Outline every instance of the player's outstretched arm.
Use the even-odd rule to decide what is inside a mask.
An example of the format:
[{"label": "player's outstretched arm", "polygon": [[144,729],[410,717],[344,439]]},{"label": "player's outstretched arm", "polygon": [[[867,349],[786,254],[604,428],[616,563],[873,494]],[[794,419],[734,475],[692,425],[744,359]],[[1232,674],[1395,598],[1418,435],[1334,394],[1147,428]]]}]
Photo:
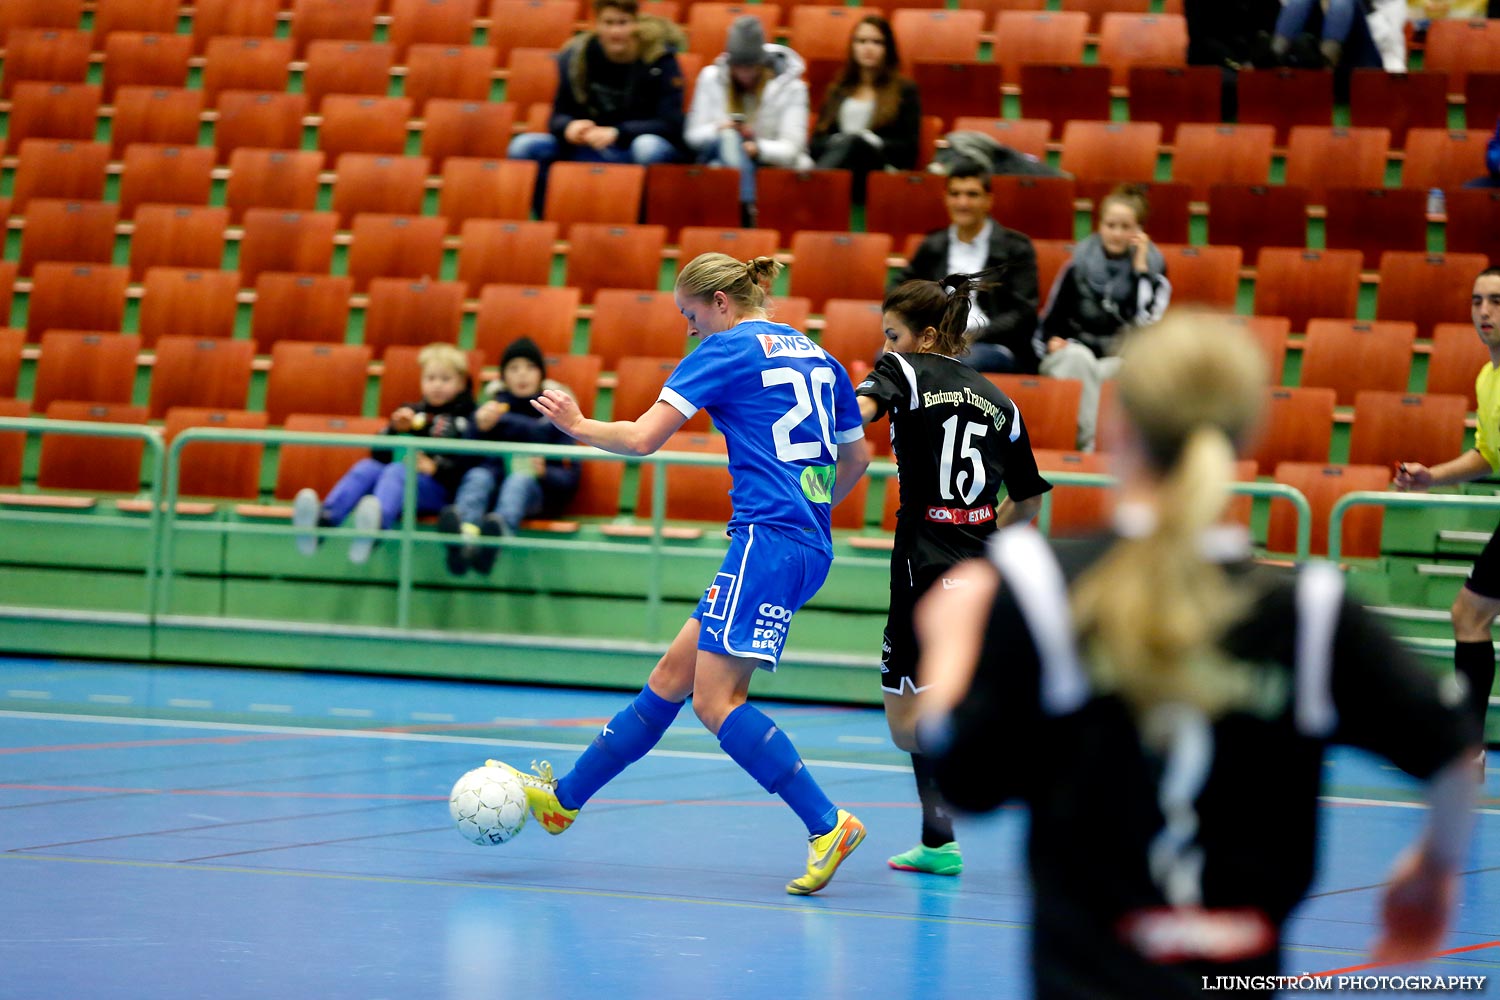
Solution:
[{"label": "player's outstretched arm", "polygon": [[570,394],[548,388],[531,404],[560,429],[582,443],[616,454],[637,456],[650,454],[660,449],[667,440],[687,419],[671,405],[659,401],[637,420],[605,422],[584,417]]},{"label": "player's outstretched arm", "polygon": [[867,442],[862,437],[854,441],[839,446],[839,454],[835,474],[835,484],[831,499],[832,506],[837,506],[850,492],[867,469],[870,461],[870,455]]},{"label": "player's outstretched arm", "polygon": [[1397,859],[1382,901],[1382,929],[1372,948],[1374,959],[1387,962],[1405,962],[1429,957],[1440,949],[1456,904],[1457,872],[1466,853],[1473,821],[1472,810],[1475,793],[1472,758],[1474,752],[1469,749],[1433,776],[1426,787],[1430,809],[1423,837]]},{"label": "player's outstretched arm", "polygon": [[1467,482],[1487,475],[1492,471],[1488,462],[1477,449],[1471,449],[1456,458],[1430,468],[1415,462],[1398,463],[1393,481],[1395,488],[1402,491],[1421,491],[1432,487]]}]

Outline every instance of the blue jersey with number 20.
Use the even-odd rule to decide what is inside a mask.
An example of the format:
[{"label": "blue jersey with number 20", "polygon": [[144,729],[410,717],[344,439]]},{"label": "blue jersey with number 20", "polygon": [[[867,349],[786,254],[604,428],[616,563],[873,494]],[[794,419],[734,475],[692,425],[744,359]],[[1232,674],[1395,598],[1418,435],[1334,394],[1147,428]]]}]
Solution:
[{"label": "blue jersey with number 20", "polygon": [[839,447],[864,436],[857,401],[845,369],[811,340],[788,325],[751,319],[707,338],[674,369],[659,397],[687,417],[705,408],[727,441],[734,513],[728,528],[751,524],[777,527],[831,555],[830,502]]}]

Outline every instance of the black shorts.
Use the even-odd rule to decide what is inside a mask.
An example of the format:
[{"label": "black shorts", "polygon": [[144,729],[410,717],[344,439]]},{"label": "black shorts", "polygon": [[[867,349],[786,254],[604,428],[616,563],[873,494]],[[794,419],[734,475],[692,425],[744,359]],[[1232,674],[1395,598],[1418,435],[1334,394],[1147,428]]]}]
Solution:
[{"label": "black shorts", "polygon": [[917,693],[916,678],[919,651],[913,625],[913,614],[916,603],[952,567],[933,567],[912,572],[907,564],[893,568],[888,617],[882,644],[881,689],[888,693],[898,695]]},{"label": "black shorts", "polygon": [[1475,561],[1464,586],[1481,597],[1493,600],[1500,600],[1500,527],[1498,527]]}]

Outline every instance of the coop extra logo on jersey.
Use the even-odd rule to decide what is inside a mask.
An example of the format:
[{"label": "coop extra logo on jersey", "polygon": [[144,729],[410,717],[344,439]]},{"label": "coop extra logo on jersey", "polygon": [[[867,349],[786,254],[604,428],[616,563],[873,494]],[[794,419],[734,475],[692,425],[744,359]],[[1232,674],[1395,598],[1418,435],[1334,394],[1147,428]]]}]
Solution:
[{"label": "coop extra logo on jersey", "polygon": [[726,617],[730,600],[733,594],[737,575],[722,573],[717,573],[714,582],[706,591],[705,596],[708,606],[704,613],[707,618],[722,619]]},{"label": "coop extra logo on jersey", "polygon": [[777,653],[785,641],[788,625],[793,613],[792,609],[769,603],[763,603],[758,606],[752,637],[752,649]]},{"label": "coop extra logo on jersey", "polygon": [[989,522],[995,518],[994,506],[987,504],[977,508],[961,508],[938,506],[928,507],[925,516],[928,521],[938,523],[963,524],[976,524]]},{"label": "coop extra logo on jersey", "polygon": [[799,478],[800,486],[805,497],[815,503],[830,504],[836,477],[836,466],[815,466],[804,469]]},{"label": "coop extra logo on jersey", "polygon": [[825,357],[823,350],[806,337],[799,335],[761,334],[758,337],[766,357]]}]

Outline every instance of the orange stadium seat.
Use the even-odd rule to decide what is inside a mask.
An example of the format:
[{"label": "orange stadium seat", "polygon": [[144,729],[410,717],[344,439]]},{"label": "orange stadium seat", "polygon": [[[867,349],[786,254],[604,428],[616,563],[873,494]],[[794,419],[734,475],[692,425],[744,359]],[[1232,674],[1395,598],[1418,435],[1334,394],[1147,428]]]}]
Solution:
[{"label": "orange stadium seat", "polygon": [[364,322],[364,343],[376,357],[382,357],[394,346],[420,346],[435,342],[457,343],[462,320],[463,287],[459,282],[422,280],[415,281],[404,278],[375,278],[370,283]]},{"label": "orange stadium seat", "polygon": [[1247,457],[1255,460],[1261,475],[1270,475],[1279,463],[1293,461],[1324,463],[1328,460],[1331,441],[1336,392],[1330,388],[1300,387],[1294,388],[1273,386],[1268,388],[1264,422],[1260,433]]},{"label": "orange stadium seat", "polygon": [[122,328],[129,274],[126,268],[90,264],[42,263],[35,270],[29,297],[26,324],[28,341],[36,342],[47,329],[118,331]]},{"label": "orange stadium seat", "polygon": [[127,220],[135,217],[137,207],[146,203],[182,205],[208,205],[213,185],[214,152],[210,147],[161,145],[140,143],[131,145],[125,152],[119,195],[120,215]]},{"label": "orange stadium seat", "polygon": [[527,113],[532,105],[540,104],[551,107],[559,81],[559,71],[556,50],[552,47],[515,47],[510,50],[507,60],[508,75],[505,88],[505,100],[516,105],[518,115]]},{"label": "orange stadium seat", "polygon": [[442,184],[437,214],[446,219],[450,232],[459,232],[470,218],[501,219],[523,221],[528,219],[539,165],[529,160],[483,159],[455,156],[447,159],[441,167]]},{"label": "orange stadium seat", "polygon": [[214,103],[222,92],[227,90],[272,91],[285,90],[288,86],[293,50],[292,40],[284,38],[222,36],[208,40],[202,74],[202,91],[207,102]]},{"label": "orange stadium seat", "polygon": [[946,179],[940,175],[923,172],[872,172],[867,180],[866,231],[889,234],[896,243],[901,244],[912,234],[922,234],[949,226],[945,200]]},{"label": "orange stadium seat", "polygon": [[1264,247],[1300,248],[1307,244],[1307,194],[1303,189],[1278,185],[1212,184],[1208,194],[1208,238],[1213,245],[1236,245],[1241,247],[1247,260],[1257,260]]},{"label": "orange stadium seat", "polygon": [[1324,222],[1325,246],[1337,249],[1353,249],[1361,251],[1365,268],[1375,267],[1383,251],[1390,250],[1422,252],[1427,246],[1426,193],[1410,189],[1374,187],[1370,188],[1330,188],[1325,195],[1326,213]]},{"label": "orange stadium seat", "polygon": [[1412,128],[1408,131],[1400,186],[1424,191],[1434,188],[1460,188],[1466,181],[1485,173],[1485,152],[1489,130],[1459,130]]},{"label": "orange stadium seat", "polygon": [[353,281],[346,276],[338,276],[268,271],[259,275],[255,283],[255,302],[252,314],[251,335],[260,354],[271,354],[274,344],[284,339],[325,343],[343,343],[349,323],[350,298],[353,293]]},{"label": "orange stadium seat", "polygon": [[193,24],[194,48],[196,52],[204,52],[212,39],[220,36],[269,38],[277,34],[277,17],[281,0],[198,0],[194,5]]},{"label": "orange stadium seat", "polygon": [[30,201],[24,214],[25,224],[20,249],[19,272],[22,276],[30,275],[40,262],[82,262],[108,264],[113,259],[118,211],[118,204],[98,201],[66,201],[41,198]]},{"label": "orange stadium seat", "polygon": [[[260,473],[264,450],[264,444],[198,441],[185,444],[180,451],[179,465],[178,496],[249,500],[258,498]],[[168,445],[183,431],[193,428],[215,428],[261,430],[267,427],[267,416],[265,412],[198,407],[173,407],[165,414],[164,435]]]},{"label": "orange stadium seat", "polygon": [[567,239],[571,227],[577,223],[596,223],[633,226],[640,218],[646,171],[645,167],[633,164],[607,164],[564,161],[553,164],[550,171],[543,217],[560,225],[563,236]]},{"label": "orange stadium seat", "polygon": [[461,225],[457,278],[468,286],[470,297],[476,297],[483,286],[491,283],[534,285],[550,284],[553,262],[553,248],[558,236],[557,223],[471,219]]},{"label": "orange stadium seat", "polygon": [[1435,326],[1444,322],[1462,322],[1469,318],[1468,302],[1474,280],[1489,264],[1489,258],[1482,254],[1405,252],[1391,251],[1379,256],[1379,283],[1376,316],[1382,320],[1409,320],[1416,324],[1418,337],[1431,337]]},{"label": "orange stadium seat", "polygon": [[1221,99],[1222,71],[1216,66],[1156,66],[1134,65],[1128,69],[1126,85],[1129,95],[1129,109],[1132,120],[1155,121],[1162,125],[1164,142],[1173,143],[1176,139],[1180,125],[1184,123],[1218,123],[1221,115]]},{"label": "orange stadium seat", "polygon": [[293,150],[301,148],[303,127],[302,120],[308,109],[306,96],[299,93],[227,90],[220,92],[217,101],[218,118],[214,127],[214,142],[221,163],[227,163],[232,153],[242,147]]},{"label": "orange stadium seat", "polygon": [[1376,389],[1397,392],[1407,392],[1416,328],[1411,322],[1314,319],[1308,323],[1303,351],[1300,384],[1305,387],[1329,387],[1337,392],[1337,405],[1353,405],[1355,393],[1362,389]]},{"label": "orange stadium seat", "polygon": [[777,168],[766,168],[757,171],[758,199],[760,210],[758,223],[761,228],[778,230],[782,246],[789,246],[794,233],[801,230],[844,231],[848,229],[851,205],[851,174],[845,170],[796,171]]},{"label": "orange stadium seat", "polygon": [[98,115],[101,102],[101,91],[98,85],[54,83],[28,81],[17,84],[13,95],[8,126],[7,142],[10,150],[19,150],[23,142],[31,138],[85,142],[92,140],[98,128]]},{"label": "orange stadium seat", "polygon": [[1254,310],[1256,314],[1284,316],[1291,320],[1293,330],[1305,330],[1311,318],[1353,318],[1356,314],[1361,256],[1357,250],[1303,250],[1288,248],[1265,248],[1260,253],[1255,287]]},{"label": "orange stadium seat", "polygon": [[1242,264],[1242,252],[1238,246],[1194,246],[1158,244],[1167,265],[1167,273],[1172,286],[1171,301],[1174,306],[1192,304],[1230,311],[1235,308],[1239,284],[1239,270]]},{"label": "orange stadium seat", "polygon": [[223,262],[229,211],[221,206],[179,206],[152,204],[142,206],[137,214],[130,252],[132,280],[140,281],[150,268],[158,266],[186,267],[209,270],[218,268]]},{"label": "orange stadium seat", "polygon": [[[1126,86],[1133,67],[1185,67],[1188,36],[1186,18],[1180,14],[1115,11],[1104,14],[1100,24],[1097,51],[1098,64],[1111,68],[1113,85]],[[1215,91],[1210,83],[1210,94]]]},{"label": "orange stadium seat", "polygon": [[1349,464],[1379,465],[1388,468],[1401,461],[1414,461],[1431,467],[1449,460],[1463,450],[1466,403],[1463,395],[1415,394],[1364,389],[1356,394],[1353,428],[1350,433]]},{"label": "orange stadium seat", "polygon": [[[1076,537],[1106,530],[1109,525],[1109,513],[1113,503],[1112,491],[1104,487],[1058,484],[1047,495],[1050,504],[1049,537]],[[1069,450],[1033,448],[1039,470],[1045,478],[1051,473],[1110,474],[1113,470],[1110,456],[1100,453],[1085,453]]]},{"label": "orange stadium seat", "polygon": [[406,72],[403,94],[414,102],[415,113],[420,116],[428,113],[429,102],[436,98],[463,102],[488,101],[497,64],[496,51],[486,46],[426,44],[414,44],[406,52]]},{"label": "orange stadium seat", "polygon": [[[666,467],[666,503],[664,516],[668,520],[688,520],[725,524],[733,514],[733,506],[729,495],[731,483],[728,467],[674,465]],[[661,450],[666,452],[727,453],[725,439],[720,435],[679,431],[671,436]],[[642,464],[636,501],[636,518],[644,520],[651,516],[655,468],[649,464]]]},{"label": "orange stadium seat", "polygon": [[238,252],[238,267],[244,286],[253,286],[262,271],[285,271],[305,273],[329,273],[338,218],[332,212],[303,212],[266,208],[250,208],[243,216],[243,233]]},{"label": "orange stadium seat", "polygon": [[1429,26],[1424,49],[1424,68],[1430,71],[1445,72],[1449,77],[1449,93],[1464,93],[1467,74],[1471,71],[1488,71],[1500,65],[1500,20],[1435,18]]},{"label": "orange stadium seat", "polygon": [[44,198],[95,201],[103,199],[109,147],[102,143],[31,139],[21,144],[18,162],[13,175],[10,210],[12,214],[22,214],[31,198]]},{"label": "orange stadium seat", "polygon": [[608,225],[577,222],[572,228],[567,263],[567,284],[581,289],[585,302],[592,302],[598,289],[654,289],[658,287],[666,232],[663,226]]},{"label": "orange stadium seat", "polygon": [[448,157],[455,156],[483,159],[504,159],[508,151],[516,110],[512,103],[459,100],[433,97],[426,102],[420,152],[431,159],[435,169],[440,169]]},{"label": "orange stadium seat", "polygon": [[[790,47],[806,59],[836,59],[842,62],[846,56],[853,29],[861,19],[875,11],[866,7],[823,6],[798,3],[790,8]],[[815,108],[819,104],[823,95],[819,93],[809,93]]]},{"label": "orange stadium seat", "polygon": [[[1389,485],[1391,470],[1384,466],[1358,465],[1324,465],[1317,463],[1284,462],[1275,467],[1274,480],[1296,488],[1307,497],[1312,510],[1311,555],[1328,555],[1329,517],[1334,503],[1346,493],[1358,491],[1384,491]],[[1344,520],[1340,558],[1373,558],[1379,556],[1381,532],[1383,527],[1383,509],[1378,507],[1360,507],[1350,511]],[[1267,535],[1267,548],[1274,552],[1294,552],[1296,515],[1290,501],[1272,499]]]},{"label": "orange stadium seat", "polygon": [[1161,145],[1161,126],[1155,123],[1140,122],[1120,123],[1105,121],[1070,121],[1064,127],[1059,167],[1072,175],[1081,184],[1096,182],[1109,183],[1123,181],[1149,182],[1154,178],[1157,154]]},{"label": "orange stadium seat", "polygon": [[1476,376],[1490,360],[1489,352],[1480,339],[1471,322],[1458,323],[1440,323],[1434,328],[1432,350],[1428,360],[1426,390],[1430,394],[1449,394],[1463,396],[1468,412],[1477,410]]},{"label": "orange stadium seat", "polygon": [[1279,68],[1258,70],[1240,75],[1238,82],[1238,117],[1241,124],[1268,124],[1275,128],[1277,145],[1286,144],[1292,126],[1328,126],[1332,123],[1333,103],[1332,75],[1324,70]]},{"label": "orange stadium seat", "polygon": [[508,344],[518,336],[527,336],[536,343],[544,355],[571,353],[581,296],[579,289],[557,286],[539,286],[504,284],[491,284],[484,287],[479,296],[479,309],[475,324],[475,347],[489,357],[499,358]]},{"label": "orange stadium seat", "polygon": [[1045,306],[1057,276],[1072,256],[1075,244],[1070,240],[1035,239],[1031,242],[1036,256],[1039,296],[1039,307]]},{"label": "orange stadium seat", "polygon": [[1000,97],[1001,67],[992,63],[936,61],[917,62],[912,68],[912,77],[924,99],[923,112],[950,122],[960,116],[994,117],[1001,113]]},{"label": "orange stadium seat", "polygon": [[1036,240],[1072,240],[1074,233],[1074,203],[1076,188],[1073,178],[1055,177],[998,175],[992,178],[993,217],[1004,226],[1026,234]]},{"label": "orange stadium seat", "polygon": [[198,144],[202,125],[201,120],[205,104],[203,91],[180,88],[154,88],[125,86],[119,89],[115,97],[115,112],[112,121],[110,150],[117,158],[131,145],[139,142],[187,146]]},{"label": "orange stadium seat", "polygon": [[979,36],[983,31],[985,16],[980,10],[912,9],[896,9],[890,19],[901,57],[903,71],[909,74],[917,62],[973,63],[979,59]]},{"label": "orange stadium seat", "polygon": [[1082,386],[1080,380],[1015,374],[985,374],[986,378],[1015,403],[1033,448],[1071,451],[1075,447],[1078,433],[1078,417]]},{"label": "orange stadium seat", "polygon": [[688,40],[687,50],[711,60],[723,52],[729,25],[740,16],[757,16],[761,21],[767,37],[774,37],[781,10],[773,4],[745,4],[722,2],[715,0],[696,0],[689,5],[686,29]]},{"label": "orange stadium seat", "polygon": [[1184,123],[1177,128],[1172,159],[1172,180],[1188,184],[1197,200],[1206,200],[1213,184],[1252,185],[1268,185],[1275,129],[1268,125]]},{"label": "orange stadium seat", "polygon": [[151,419],[160,419],[174,406],[204,407],[218,409],[243,409],[247,402],[255,346],[251,341],[218,338],[200,339],[176,335],[160,337],[157,342],[148,403]]},{"label": "orange stadium seat", "polygon": [[688,339],[686,322],[678,310],[672,293],[607,289],[600,292],[589,328],[588,353],[598,357],[605,370],[615,371],[622,359],[628,356],[665,357],[683,357]]},{"label": "orange stadium seat", "polygon": [[1268,366],[1267,380],[1270,386],[1279,386],[1283,379],[1286,350],[1291,321],[1283,317],[1224,315],[1219,320],[1245,331],[1263,352]]},{"label": "orange stadium seat", "polygon": [[884,234],[802,231],[792,238],[792,253],[795,261],[791,269],[790,294],[810,298],[814,312],[821,312],[826,301],[831,298],[876,299],[883,297],[886,280],[886,259],[892,251],[892,239]]},{"label": "orange stadium seat", "polygon": [[404,97],[380,97],[353,95],[328,95],[322,105],[323,119],[318,131],[318,146],[334,164],[343,153],[352,152],[378,153],[394,156],[403,155],[406,149],[408,122],[412,114],[412,100]]},{"label": "orange stadium seat", "polygon": [[996,16],[994,32],[996,39],[993,58],[1002,67],[1005,83],[1021,83],[1020,66],[1032,63],[1082,65],[1089,17],[1084,12],[1030,11],[1003,10]]},{"label": "orange stadium seat", "polygon": [[882,321],[881,300],[830,299],[825,305],[825,321],[819,340],[820,346],[848,369],[860,362],[872,367],[876,358],[881,354],[885,344]]},{"label": "orange stadium seat", "polygon": [[[145,440],[137,438],[104,438],[54,433],[41,435],[40,456],[35,484],[40,488],[128,494],[140,491]],[[117,424],[144,424],[147,419],[146,407],[78,401],[55,401],[46,409],[45,416],[51,420],[88,421]]]},{"label": "orange stadium seat", "polygon": [[747,261],[757,257],[774,255],[778,245],[778,235],[775,231],[764,229],[721,229],[709,227],[686,227],[680,232],[679,269],[703,253],[714,252],[724,253],[739,260]]},{"label": "orange stadium seat", "polygon": [[492,0],[491,9],[492,28],[489,33],[489,42],[495,49],[500,63],[509,63],[511,53],[518,48],[554,51],[559,48],[573,35],[578,17],[578,5],[572,0]]},{"label": "orange stadium seat", "polygon": [[319,40],[367,41],[372,37],[377,9],[377,0],[294,0],[290,34],[299,56],[306,53],[313,42]]},{"label": "orange stadium seat", "polygon": [[190,36],[169,32],[160,34],[132,32],[122,32],[110,35],[106,43],[103,78],[103,97],[112,103],[119,87],[130,85],[176,88],[187,86],[192,43]]},{"label": "orange stadium seat", "polygon": [[1449,253],[1477,253],[1492,254],[1494,250],[1494,234],[1500,230],[1500,189],[1453,189],[1446,192],[1446,246]]},{"label": "orange stadium seat", "polygon": [[297,150],[240,148],[234,151],[229,162],[230,175],[225,187],[224,201],[231,213],[231,221],[239,225],[249,209],[279,209],[293,211],[311,211],[317,208],[320,174],[324,164],[324,154],[314,150]]},{"label": "orange stadium seat", "polygon": [[[1500,71],[1468,72],[1463,90],[1465,119],[1468,129],[1489,129],[1500,116]],[[1442,127],[1447,124],[1446,119],[1435,127]]]},{"label": "orange stadium seat", "polygon": [[5,59],[0,74],[0,97],[10,99],[18,82],[37,81],[63,83],[84,83],[87,78],[92,38],[87,31],[46,28],[15,28],[7,34]]},{"label": "orange stadium seat", "polygon": [[337,159],[332,196],[332,208],[339,216],[341,228],[349,228],[357,214],[366,213],[412,216],[421,214],[425,197],[429,163],[426,157],[412,157],[367,153],[345,153]]},{"label": "orange stadium seat", "polygon": [[1060,134],[1069,121],[1108,121],[1110,117],[1110,73],[1106,67],[1075,64],[1030,63],[1019,67],[1021,111],[1028,118],[1048,121],[1054,133]]},{"label": "orange stadium seat", "polygon": [[115,333],[52,329],[42,336],[31,400],[34,411],[44,414],[55,400],[63,400],[127,404],[131,401],[135,381],[137,356],[142,345],[139,336]]},{"label": "orange stadium seat", "polygon": [[177,31],[180,5],[178,0],[96,0],[92,26],[97,44],[117,32],[171,34]]},{"label": "orange stadium seat", "polygon": [[23,348],[25,344],[25,331],[20,329],[0,327],[0,399],[13,399],[17,393]]},{"label": "orange stadium seat", "polygon": [[233,337],[236,325],[239,278],[236,272],[207,269],[202,270],[170,267],[153,267],[145,273],[138,322],[138,331],[144,348],[153,349],[161,335],[175,334],[198,338]]},{"label": "orange stadium seat", "polygon": [[302,79],[302,91],[308,96],[310,112],[318,113],[326,94],[384,96],[389,92],[392,68],[397,63],[395,46],[384,42],[315,40],[308,45]]},{"label": "orange stadium seat", "polygon": [[1384,184],[1385,164],[1390,144],[1390,131],[1384,128],[1354,128],[1298,125],[1291,128],[1285,166],[1285,184],[1308,190],[1313,204],[1321,203],[1326,190],[1343,187],[1378,188]]},{"label": "orange stadium seat", "polygon": [[0,6],[0,44],[6,40],[9,32],[15,29],[42,28],[75,28],[81,21],[83,10],[82,0],[9,0],[6,4]]},{"label": "orange stadium seat", "polygon": [[1392,147],[1399,149],[1404,146],[1408,130],[1414,127],[1443,129],[1448,125],[1447,84],[1446,74],[1435,72],[1421,72],[1391,73],[1378,69],[1357,69],[1352,72],[1349,103],[1351,124],[1357,127],[1384,127],[1390,131]]},{"label": "orange stadium seat", "polygon": [[[594,355],[563,354],[545,356],[544,360],[548,378],[561,383],[573,393],[584,416],[594,417],[598,393],[598,383],[602,366],[600,359]],[[620,467],[618,463],[585,463],[585,468],[601,464]]]},{"label": "orange stadium seat", "polygon": [[411,48],[419,44],[469,47],[474,35],[474,22],[479,12],[479,0],[390,0],[391,19],[388,30],[388,37],[395,47],[398,58],[404,62]]},{"label": "orange stadium seat", "polygon": [[[21,482],[26,443],[26,434],[16,433],[0,433],[0,486],[14,487],[19,486]],[[17,418],[26,418],[32,416],[29,404],[25,401],[0,395],[0,417]]]},{"label": "orange stadium seat", "polygon": [[266,383],[265,411],[271,425],[283,425],[291,413],[351,416],[359,416],[363,411],[368,367],[371,359],[371,349],[363,345],[316,343],[281,339],[271,350],[271,368]]},{"label": "orange stadium seat", "polygon": [[682,229],[690,225],[731,228],[738,226],[740,221],[739,190],[739,172],[733,169],[695,164],[653,164],[647,170],[644,190],[646,223],[666,226],[669,242],[676,242]]}]

